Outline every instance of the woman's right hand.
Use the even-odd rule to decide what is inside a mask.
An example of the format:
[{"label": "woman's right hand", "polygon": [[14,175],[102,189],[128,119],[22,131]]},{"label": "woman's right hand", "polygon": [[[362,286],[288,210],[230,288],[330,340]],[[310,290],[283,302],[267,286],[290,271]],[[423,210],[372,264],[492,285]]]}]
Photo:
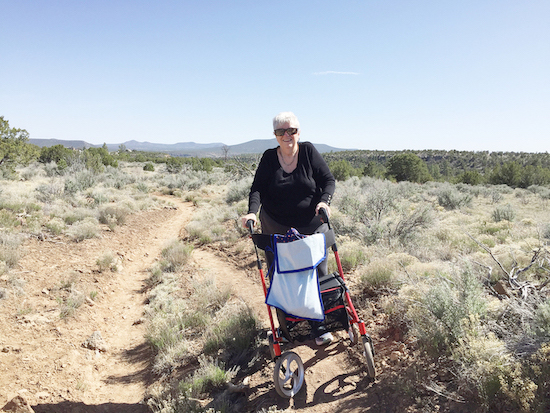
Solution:
[{"label": "woman's right hand", "polygon": [[252,213],[249,213],[241,218],[243,227],[246,228],[247,228],[247,222],[250,220],[254,221],[253,222],[253,226],[255,226],[257,221],[256,214]]}]

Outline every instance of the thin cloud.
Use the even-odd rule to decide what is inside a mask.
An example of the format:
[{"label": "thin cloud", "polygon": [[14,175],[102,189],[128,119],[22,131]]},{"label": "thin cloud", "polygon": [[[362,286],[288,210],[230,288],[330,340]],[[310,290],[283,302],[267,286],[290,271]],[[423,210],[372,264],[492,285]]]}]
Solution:
[{"label": "thin cloud", "polygon": [[331,74],[340,75],[359,75],[359,73],[355,72],[349,72],[331,71],[327,71],[323,72],[316,72],[312,74],[317,75],[333,75]]}]

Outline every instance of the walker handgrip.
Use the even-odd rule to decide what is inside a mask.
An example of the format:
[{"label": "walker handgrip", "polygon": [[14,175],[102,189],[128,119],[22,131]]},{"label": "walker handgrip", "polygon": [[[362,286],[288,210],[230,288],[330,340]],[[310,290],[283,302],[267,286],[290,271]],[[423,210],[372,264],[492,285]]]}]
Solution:
[{"label": "walker handgrip", "polygon": [[254,220],[250,219],[248,221],[247,219],[246,225],[252,235],[253,232],[254,222]]},{"label": "walker handgrip", "polygon": [[327,212],[325,208],[320,208],[319,211],[319,215],[321,216],[321,220],[325,223],[328,223],[328,216]]}]

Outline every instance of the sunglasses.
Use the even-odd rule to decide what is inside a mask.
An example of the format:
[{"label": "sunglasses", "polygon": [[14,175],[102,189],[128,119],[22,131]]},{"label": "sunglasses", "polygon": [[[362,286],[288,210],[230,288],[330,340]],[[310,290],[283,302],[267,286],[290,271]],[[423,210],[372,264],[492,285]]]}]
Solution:
[{"label": "sunglasses", "polygon": [[274,130],[274,134],[277,136],[284,136],[286,132],[287,133],[291,136],[297,133],[298,132],[298,128],[288,128],[286,129],[276,129]]}]

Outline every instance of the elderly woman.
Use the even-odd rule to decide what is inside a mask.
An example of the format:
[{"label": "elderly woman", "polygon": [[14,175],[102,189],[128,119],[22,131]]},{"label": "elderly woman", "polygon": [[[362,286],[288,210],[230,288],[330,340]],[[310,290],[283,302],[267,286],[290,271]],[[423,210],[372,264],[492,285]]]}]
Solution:
[{"label": "elderly woman", "polygon": [[[257,168],[249,196],[248,214],[241,218],[244,227],[249,219],[256,223],[258,209],[262,232],[268,234],[285,234],[291,227],[303,234],[310,234],[328,231],[327,225],[322,222],[319,215],[319,209],[324,208],[330,217],[330,202],[335,189],[335,180],[328,166],[320,154],[310,142],[299,142],[300,134],[300,127],[297,117],[291,112],[281,112],[273,120],[274,133],[279,146],[265,151]],[[316,329],[320,336],[315,339],[318,345],[329,344],[332,340],[331,332],[323,333],[323,327],[319,325]],[[317,267],[320,274],[327,274],[327,265],[326,260]]]}]

